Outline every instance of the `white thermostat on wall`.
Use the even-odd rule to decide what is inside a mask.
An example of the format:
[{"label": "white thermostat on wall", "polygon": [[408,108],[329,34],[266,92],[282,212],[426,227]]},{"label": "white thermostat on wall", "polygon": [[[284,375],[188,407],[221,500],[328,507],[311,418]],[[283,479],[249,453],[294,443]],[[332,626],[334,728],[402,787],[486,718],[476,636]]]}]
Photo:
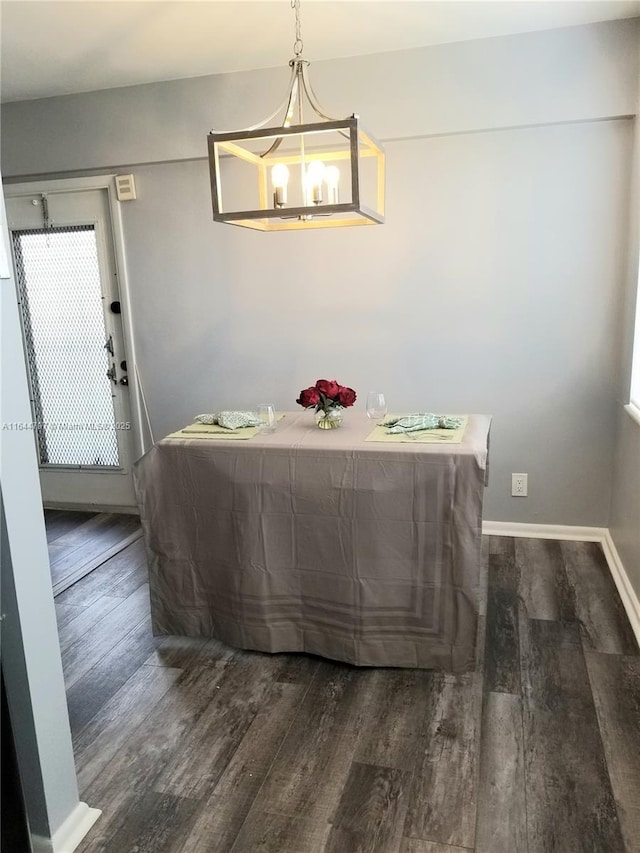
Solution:
[{"label": "white thermostat on wall", "polygon": [[133,200],[136,199],[136,194],[134,177],[131,173],[130,175],[119,175],[115,177],[117,197],[119,201]]}]

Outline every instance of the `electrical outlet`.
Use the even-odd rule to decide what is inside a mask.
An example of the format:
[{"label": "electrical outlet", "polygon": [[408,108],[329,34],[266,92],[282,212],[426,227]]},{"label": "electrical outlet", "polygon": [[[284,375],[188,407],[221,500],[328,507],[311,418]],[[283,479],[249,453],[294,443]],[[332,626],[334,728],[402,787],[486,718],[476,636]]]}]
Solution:
[{"label": "electrical outlet", "polygon": [[528,474],[524,473],[512,473],[512,496],[521,497],[526,497],[528,493]]}]

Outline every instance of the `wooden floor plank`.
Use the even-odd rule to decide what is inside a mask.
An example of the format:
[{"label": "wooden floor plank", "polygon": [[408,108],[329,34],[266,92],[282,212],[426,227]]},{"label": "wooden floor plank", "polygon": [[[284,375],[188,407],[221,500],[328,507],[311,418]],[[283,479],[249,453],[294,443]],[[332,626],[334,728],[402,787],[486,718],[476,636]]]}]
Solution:
[{"label": "wooden floor plank", "polygon": [[62,655],[66,686],[68,690],[101,659],[105,657],[125,636],[129,634],[142,622],[148,620],[149,608],[149,596],[148,585],[144,585],[126,599],[114,599],[119,603],[105,615],[92,629],[63,650]]},{"label": "wooden floor plank", "polygon": [[525,799],[522,701],[520,696],[496,692],[485,695],[483,712],[477,823],[476,828],[476,853],[527,853],[526,803]]},{"label": "wooden floor plank", "polygon": [[206,643],[206,638],[174,637],[160,637],[157,646],[145,662],[148,665],[175,667],[187,669],[202,662],[201,653]]},{"label": "wooden floor plank", "polygon": [[424,711],[430,695],[433,673],[425,670],[389,670],[381,669],[370,674],[372,693],[367,724],[361,733],[354,755],[354,760],[362,764],[388,767],[412,771],[416,761],[416,747],[423,727]]},{"label": "wooden floor plank", "polygon": [[197,801],[166,794],[159,794],[153,791],[143,791],[135,799],[135,806],[129,810],[127,818],[110,838],[106,849],[100,841],[91,842],[93,833],[89,836],[87,846],[82,848],[78,853],[95,853],[106,850],[121,853],[168,853],[176,850],[182,839],[193,823],[193,817],[199,805]]},{"label": "wooden floor plank", "polygon": [[507,589],[516,593],[518,592],[520,583],[520,569],[516,560],[514,545],[508,553],[490,554],[488,560],[488,587],[498,587],[503,589]]},{"label": "wooden floor plank", "polygon": [[59,580],[54,573],[51,567],[56,561],[60,561],[68,552],[68,549],[62,544],[58,544],[57,542],[48,543],[48,554],[51,574],[52,582]]},{"label": "wooden floor plank", "polygon": [[561,547],[569,582],[572,588],[576,603],[576,613],[581,625],[583,641],[586,649],[592,651],[626,655],[635,655],[640,654],[635,638],[599,543],[566,541],[561,543]]},{"label": "wooden floor plank", "polygon": [[139,529],[118,540],[104,550],[97,546],[95,548],[83,550],[83,559],[77,560],[70,554],[68,561],[66,555],[63,562],[51,568],[53,591],[55,596],[65,591],[123,549],[142,537]]},{"label": "wooden floor plank", "polygon": [[425,727],[419,743],[419,752],[412,787],[404,833],[408,837],[464,847],[474,847],[477,793],[477,771],[480,743],[480,721],[482,697],[482,677],[478,674],[458,676],[435,674],[425,714]]},{"label": "wooden floor plank", "polygon": [[307,685],[299,683],[276,681],[263,708],[258,712],[233,756],[210,797],[201,804],[197,819],[180,849],[181,853],[207,853],[230,850],[243,825],[279,749],[296,715],[307,690]]},{"label": "wooden floor plank", "polygon": [[587,652],[586,657],[605,754],[627,851],[631,853],[640,846],[640,656],[614,656]]},{"label": "wooden floor plank", "polygon": [[284,683],[297,683],[309,685],[315,676],[319,663],[319,658],[312,655],[301,653],[294,654],[285,654],[281,656],[287,658],[287,666],[282,668],[278,675],[277,680]]},{"label": "wooden floor plank", "polygon": [[136,516],[121,515],[106,513],[99,513],[55,540],[51,547],[55,549],[55,553],[51,560],[52,570],[56,569],[64,563],[75,564],[85,561],[87,556],[104,551],[123,539],[140,527],[140,519]]},{"label": "wooden floor plank", "polygon": [[50,565],[54,594],[59,594],[142,535],[138,516],[101,513],[67,534],[59,538],[49,546]]},{"label": "wooden floor plank", "polygon": [[396,769],[354,762],[332,823],[332,829],[324,849],[325,853],[344,853],[351,850],[363,853],[399,853],[404,820],[408,803],[408,790],[412,773]]},{"label": "wooden floor plank", "polygon": [[234,845],[228,853],[324,853],[327,838],[331,829],[330,825],[311,819],[287,816],[280,814],[252,812],[243,827]]},{"label": "wooden floor plank", "polygon": [[92,515],[80,524],[75,524],[62,536],[57,537],[56,544],[66,547],[69,552],[87,547],[96,542],[105,541],[112,543],[122,536],[123,532],[129,533],[140,524],[139,516],[111,513],[99,513]]},{"label": "wooden floor plank", "polygon": [[47,542],[52,543],[71,532],[94,517],[97,513],[91,512],[56,510],[51,510],[45,509],[44,513]]},{"label": "wooden floor plank", "polygon": [[81,614],[83,608],[70,605],[59,604],[56,600],[55,606],[57,626],[59,631]]},{"label": "wooden floor plank", "polygon": [[146,617],[119,641],[67,690],[67,700],[71,730],[74,735],[82,730],[133,674],[141,667],[152,652],[158,641],[152,634],[150,617]]},{"label": "wooden floor plank", "polygon": [[490,536],[484,534],[481,539],[481,555],[479,579],[479,599],[478,612],[479,616],[486,616],[487,602],[488,573],[490,550]]},{"label": "wooden floor plank", "polygon": [[221,677],[227,664],[219,661],[215,666],[195,668],[182,674],[164,694],[109,762],[86,788],[85,795],[88,802],[100,803],[103,813],[95,828],[93,843],[115,852],[110,842],[130,818],[130,813],[135,811],[139,797],[145,791],[153,790],[154,784],[166,766],[180,752],[182,741],[214,698]]},{"label": "wooden floor plank", "polygon": [[259,813],[267,811],[292,817],[302,814],[320,824],[328,823],[332,817],[341,795],[360,736],[365,718],[370,709],[373,683],[370,679],[371,672],[322,660],[305,699],[254,805],[254,809]]},{"label": "wooden floor plank", "polygon": [[61,651],[64,653],[69,647],[86,636],[113,610],[122,604],[122,599],[104,596],[86,608],[76,608],[76,615],[69,614],[69,618],[60,626],[58,631]]},{"label": "wooden floor plank", "polygon": [[519,592],[529,618],[558,621],[575,621],[577,617],[573,590],[567,579],[561,547],[559,541],[533,538],[517,538],[515,542],[515,552],[520,582]]},{"label": "wooden floor plank", "polygon": [[485,683],[485,690],[515,694],[520,692],[520,660],[518,631],[520,600],[518,595],[519,577],[514,555],[501,555],[490,555],[489,564],[485,657],[484,661]]},{"label": "wooden floor plank", "polygon": [[[145,556],[140,555],[136,559],[135,566],[132,571],[124,575],[118,580],[114,584],[109,594],[116,597],[126,598],[143,584],[148,583],[149,575]],[[130,548],[136,548],[144,543],[142,539],[138,539],[124,549],[126,551]],[[119,554],[110,559],[116,559],[120,556]]]},{"label": "wooden floor plank", "polygon": [[215,693],[206,708],[191,728],[181,739],[180,748],[157,777],[154,786],[155,791],[200,799],[211,795],[235,752],[259,711],[264,707],[283,662],[265,655],[264,659],[248,657],[242,660],[230,662],[221,675]]},{"label": "wooden floor plank", "polygon": [[436,843],[417,839],[403,838],[399,853],[470,853],[471,848],[465,848]]},{"label": "wooden floor plank", "polygon": [[126,597],[147,580],[146,555],[143,539],[140,538],[124,548],[104,563],[104,570],[100,572],[93,571],[56,597],[56,602],[62,604],[85,606],[91,605],[102,596],[119,597]]},{"label": "wooden floor plank", "polygon": [[604,754],[577,624],[530,620],[526,637],[521,633],[523,652],[524,740],[527,829],[529,853],[583,853],[588,850],[610,853],[625,853]]},{"label": "wooden floor plank", "polygon": [[136,733],[137,729],[169,689],[182,674],[182,670],[165,668],[141,666],[99,711],[82,731],[74,736],[73,743],[80,791],[83,796],[89,785]]},{"label": "wooden floor plank", "polygon": [[501,536],[491,535],[489,538],[489,554],[507,557],[514,557],[515,553],[515,538],[510,536]]},{"label": "wooden floor plank", "polygon": [[[157,638],[158,644],[154,651],[145,662],[148,665],[175,667],[189,669],[194,667],[209,666],[221,661],[238,661],[243,659],[260,660],[270,661],[274,656],[258,652],[247,652],[230,647],[218,640],[199,637],[189,637],[167,636]],[[282,666],[279,675],[294,668],[289,657],[282,656]]]}]

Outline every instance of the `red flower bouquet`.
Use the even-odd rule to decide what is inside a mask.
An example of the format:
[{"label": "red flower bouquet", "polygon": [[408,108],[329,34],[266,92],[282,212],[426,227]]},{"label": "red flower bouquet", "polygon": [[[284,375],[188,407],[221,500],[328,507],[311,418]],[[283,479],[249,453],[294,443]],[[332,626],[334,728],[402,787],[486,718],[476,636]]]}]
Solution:
[{"label": "red flower bouquet", "polygon": [[325,429],[334,428],[340,425],[342,418],[341,409],[352,406],[356,400],[356,392],[352,389],[341,385],[335,380],[319,379],[315,385],[301,391],[297,403],[306,408],[314,408],[316,412],[316,419],[318,426]]}]

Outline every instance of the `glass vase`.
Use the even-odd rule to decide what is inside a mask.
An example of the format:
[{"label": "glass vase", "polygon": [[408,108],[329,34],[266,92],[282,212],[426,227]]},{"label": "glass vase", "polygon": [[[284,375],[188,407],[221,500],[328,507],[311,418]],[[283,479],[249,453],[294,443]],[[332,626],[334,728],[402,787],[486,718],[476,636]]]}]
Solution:
[{"label": "glass vase", "polygon": [[343,410],[340,408],[330,408],[325,411],[321,410],[315,413],[316,425],[321,429],[333,429],[337,428],[342,424],[343,416]]}]

